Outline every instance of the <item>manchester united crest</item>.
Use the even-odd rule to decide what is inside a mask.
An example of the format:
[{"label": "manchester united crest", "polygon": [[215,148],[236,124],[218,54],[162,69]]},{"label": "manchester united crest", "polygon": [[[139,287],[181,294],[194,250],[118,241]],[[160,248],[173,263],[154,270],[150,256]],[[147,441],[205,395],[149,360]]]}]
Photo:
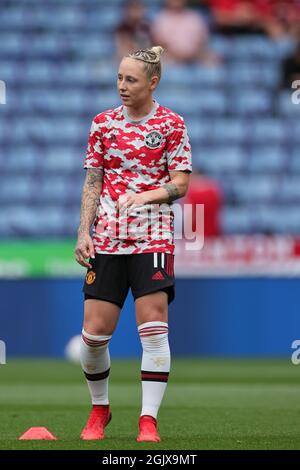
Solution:
[{"label": "manchester united crest", "polygon": [[145,138],[145,142],[146,146],[152,149],[157,148],[160,146],[162,139],[162,134],[157,131],[153,131],[149,133],[148,133]]},{"label": "manchester united crest", "polygon": [[95,280],[96,276],[96,273],[93,271],[89,271],[86,276],[86,282],[88,285],[92,284]]}]

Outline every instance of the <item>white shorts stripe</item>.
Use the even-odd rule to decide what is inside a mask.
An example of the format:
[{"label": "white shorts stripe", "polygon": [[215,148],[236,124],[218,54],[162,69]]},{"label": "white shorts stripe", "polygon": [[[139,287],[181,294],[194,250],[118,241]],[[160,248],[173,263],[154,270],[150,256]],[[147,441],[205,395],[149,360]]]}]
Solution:
[{"label": "white shorts stripe", "polygon": [[154,253],[154,268],[157,268],[158,266],[158,264],[157,253]]},{"label": "white shorts stripe", "polygon": [[165,253],[161,253],[161,267],[164,268],[165,266]]}]

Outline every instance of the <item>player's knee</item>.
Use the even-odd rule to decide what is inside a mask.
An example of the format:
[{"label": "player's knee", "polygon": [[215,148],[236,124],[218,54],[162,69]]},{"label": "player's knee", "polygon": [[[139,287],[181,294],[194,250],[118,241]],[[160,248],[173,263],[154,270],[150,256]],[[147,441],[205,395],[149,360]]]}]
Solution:
[{"label": "player's knee", "polygon": [[112,335],[113,331],[113,330],[112,326],[107,324],[104,320],[105,319],[98,318],[94,319],[90,318],[92,319],[86,319],[83,324],[83,328],[88,334],[93,335],[99,336],[104,335]]},{"label": "player's knee", "polygon": [[139,319],[139,323],[144,323],[148,322],[159,321],[166,322],[168,317],[168,309],[161,306],[156,307],[156,306],[151,307],[151,306],[145,308],[140,310],[137,315],[138,319]]},{"label": "player's knee", "polygon": [[149,352],[158,350],[162,353],[169,354],[168,329],[168,325],[166,322],[158,321],[151,321],[142,324],[138,326],[138,331],[142,345],[144,351],[149,351]]},{"label": "player's knee", "polygon": [[96,335],[107,335],[112,334],[116,326],[118,320],[120,308],[115,305],[106,303],[97,300],[85,306],[84,313],[84,319],[83,326],[84,330],[91,334]]},{"label": "player's knee", "polygon": [[89,347],[93,350],[95,350],[101,348],[106,348],[111,338],[111,335],[107,334],[106,335],[102,334],[98,335],[90,333],[83,328],[82,331],[82,344],[83,344]]},{"label": "player's knee", "polygon": [[113,333],[115,326],[112,320],[113,316],[105,315],[107,314],[102,314],[102,312],[97,309],[84,311],[85,313],[83,325],[83,329],[90,334],[95,335],[110,335]]},{"label": "player's knee", "polygon": [[138,324],[154,321],[160,321],[167,322],[168,314],[168,298],[165,292],[158,291],[153,293],[137,299],[136,306],[136,311]]},{"label": "player's knee", "polygon": [[145,302],[144,304],[139,306],[137,313],[143,323],[147,322],[156,321],[166,321],[168,312],[168,305],[163,302]]}]

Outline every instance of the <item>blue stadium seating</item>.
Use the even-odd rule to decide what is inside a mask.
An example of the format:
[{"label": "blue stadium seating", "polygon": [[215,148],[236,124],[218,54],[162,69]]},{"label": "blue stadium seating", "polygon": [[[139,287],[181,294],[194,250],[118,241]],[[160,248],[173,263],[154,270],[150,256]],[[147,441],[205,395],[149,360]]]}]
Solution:
[{"label": "blue stadium seating", "polygon": [[288,167],[290,171],[290,173],[300,173],[300,153],[298,148],[295,148],[289,155],[288,163],[289,163]]},{"label": "blue stadium seating", "polygon": [[212,38],[211,43],[212,48],[228,61],[232,62],[241,60],[248,60],[264,62],[267,61],[276,61],[281,60],[291,53],[294,48],[294,42],[289,38],[279,41],[273,41],[270,39],[259,36],[249,35],[251,36],[241,36],[226,38],[222,36],[216,36]]},{"label": "blue stadium seating", "polygon": [[192,116],[198,115],[211,116],[219,116],[225,114],[227,107],[227,101],[225,93],[220,90],[196,90],[192,93],[190,90],[179,93],[168,93],[168,95],[164,94],[161,90],[157,90],[156,95],[159,102],[165,106],[174,109],[174,111],[185,116],[188,108],[188,113]]},{"label": "blue stadium seating", "polygon": [[237,144],[241,144],[247,140],[248,131],[249,123],[244,121],[243,119],[230,118],[220,118],[211,123],[211,129],[212,127],[211,136],[212,142],[219,144],[232,143]]},{"label": "blue stadium seating", "polygon": [[300,141],[300,120],[292,118],[293,119],[285,119],[285,121],[287,129],[287,133],[289,141],[292,144],[292,148],[295,148],[295,152],[299,147]]},{"label": "blue stadium seating", "polygon": [[234,233],[246,234],[255,231],[255,213],[252,208],[244,207],[228,207],[223,210],[221,221],[222,227],[225,234],[236,234]]},{"label": "blue stadium seating", "polygon": [[[117,63],[114,56],[115,44],[112,33],[121,16],[123,0],[108,2],[72,0],[72,9],[64,0],[29,0],[22,2],[12,0],[1,5],[0,60],[1,79],[7,84],[7,104],[0,107],[0,208],[0,238],[75,236],[79,215],[80,192],[73,187],[80,188],[85,174],[82,167],[91,120],[98,112],[121,104],[116,90]],[[259,36],[227,37],[211,34],[210,46],[224,59],[219,67],[164,65],[162,81],[155,95],[159,102],[182,115],[186,121],[192,145],[194,166],[215,178],[224,190],[226,199],[222,219],[223,230],[227,233],[280,232],[299,233],[300,175],[300,104],[294,104],[291,99],[293,90],[279,92],[282,60],[294,49],[294,42],[288,39],[275,41]],[[146,0],[148,16],[153,19],[162,4],[162,0]]]},{"label": "blue stadium seating", "polygon": [[[8,227],[14,235],[23,239],[35,237],[37,236],[47,238],[64,237],[66,232],[65,227],[66,210],[63,207],[56,204],[49,206],[43,204],[42,206],[22,205],[16,206],[8,220]],[[71,231],[76,230],[75,221]]]},{"label": "blue stadium seating", "polygon": [[26,174],[30,174],[35,172],[36,167],[37,163],[36,152],[32,144],[27,146],[21,145],[14,145],[13,149],[12,147],[4,148],[5,160],[3,157],[1,172],[5,172],[13,174],[19,173]]},{"label": "blue stadium seating", "polygon": [[286,123],[285,119],[272,118],[266,117],[268,118],[262,118],[258,120],[255,120],[251,123],[250,128],[251,141],[255,144],[280,144],[287,143],[289,136],[289,128]]},{"label": "blue stadium seating", "polygon": [[265,175],[248,175],[246,176],[241,176],[234,181],[232,189],[233,195],[234,193],[236,203],[245,204],[261,202],[272,202],[276,194],[277,187],[278,185],[276,176],[269,175],[267,178]]},{"label": "blue stadium seating", "polygon": [[[279,99],[278,102],[278,112],[282,115],[288,117],[292,117],[299,118],[300,116],[300,95],[299,91],[295,90],[290,90],[292,91],[287,90],[280,93]],[[293,102],[292,99],[293,93],[297,102]],[[297,97],[296,95],[297,92]]]},{"label": "blue stadium seating", "polygon": [[286,176],[280,181],[278,194],[278,198],[280,202],[288,204],[293,203],[299,203],[300,199],[300,179],[299,175],[290,175]]},{"label": "blue stadium seating", "polygon": [[298,204],[293,206],[289,205],[286,207],[277,207],[273,209],[272,215],[269,219],[268,224],[269,222],[269,233],[288,233],[292,235],[297,235],[300,231],[300,221],[299,208]]},{"label": "blue stadium seating", "polygon": [[192,117],[190,116],[185,119],[188,131],[189,136],[191,140],[194,144],[195,145],[203,143],[209,136],[211,132],[212,127],[210,122],[206,120],[200,119],[197,117]]},{"label": "blue stadium seating", "polygon": [[263,174],[268,173],[275,173],[279,174],[280,172],[284,171],[287,158],[286,153],[280,147],[273,145],[272,147],[270,144],[263,146],[254,146],[250,152],[249,159],[247,163],[248,170],[251,172],[258,172]]},{"label": "blue stadium seating", "polygon": [[65,145],[62,143],[60,146],[52,147],[43,152],[40,159],[36,162],[36,166],[38,166],[43,172],[60,174],[65,174],[66,176],[69,174],[80,174],[84,176],[82,172],[82,167],[84,159],[84,150],[79,148]]},{"label": "blue stadium seating", "polygon": [[258,87],[269,89],[275,88],[278,84],[280,79],[280,69],[279,64],[272,62],[263,62],[263,63],[252,61],[245,61],[243,60],[238,62],[236,61],[229,67],[228,81],[228,85],[233,88],[239,87],[239,90],[242,94],[244,87],[250,87],[254,85]]},{"label": "blue stadium seating", "polygon": [[35,187],[36,181],[33,175],[26,175],[28,176],[22,175],[6,177],[1,179],[0,189],[0,193],[1,201],[8,202],[17,202],[26,201],[30,200],[35,193]]},{"label": "blue stadium seating", "polygon": [[250,88],[241,87],[238,91],[232,92],[229,101],[230,102],[229,107],[230,112],[242,116],[260,116],[258,115],[266,116],[271,114],[272,110],[272,98],[271,94],[269,90],[265,90]]},{"label": "blue stadium seating", "polygon": [[[242,170],[245,163],[245,156],[244,151],[240,148],[236,146],[226,146],[211,146],[206,148],[200,149],[199,160],[199,166],[206,172],[210,174],[216,175],[226,173],[230,174],[238,172]],[[197,166],[197,159],[196,164]]]}]

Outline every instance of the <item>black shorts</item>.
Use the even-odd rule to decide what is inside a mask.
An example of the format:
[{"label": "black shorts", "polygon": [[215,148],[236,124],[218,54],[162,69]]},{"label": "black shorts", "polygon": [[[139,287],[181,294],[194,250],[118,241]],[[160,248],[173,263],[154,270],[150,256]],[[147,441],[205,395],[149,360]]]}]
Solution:
[{"label": "black shorts", "polygon": [[91,298],[95,298],[108,301],[117,304],[122,308],[130,287],[135,300],[144,295],[162,290],[167,292],[169,305],[175,298],[174,282],[174,255],[162,253],[142,253],[140,254],[119,255],[117,254],[95,254],[95,259],[90,258],[89,261],[93,268],[88,268],[83,288],[85,299]]}]

